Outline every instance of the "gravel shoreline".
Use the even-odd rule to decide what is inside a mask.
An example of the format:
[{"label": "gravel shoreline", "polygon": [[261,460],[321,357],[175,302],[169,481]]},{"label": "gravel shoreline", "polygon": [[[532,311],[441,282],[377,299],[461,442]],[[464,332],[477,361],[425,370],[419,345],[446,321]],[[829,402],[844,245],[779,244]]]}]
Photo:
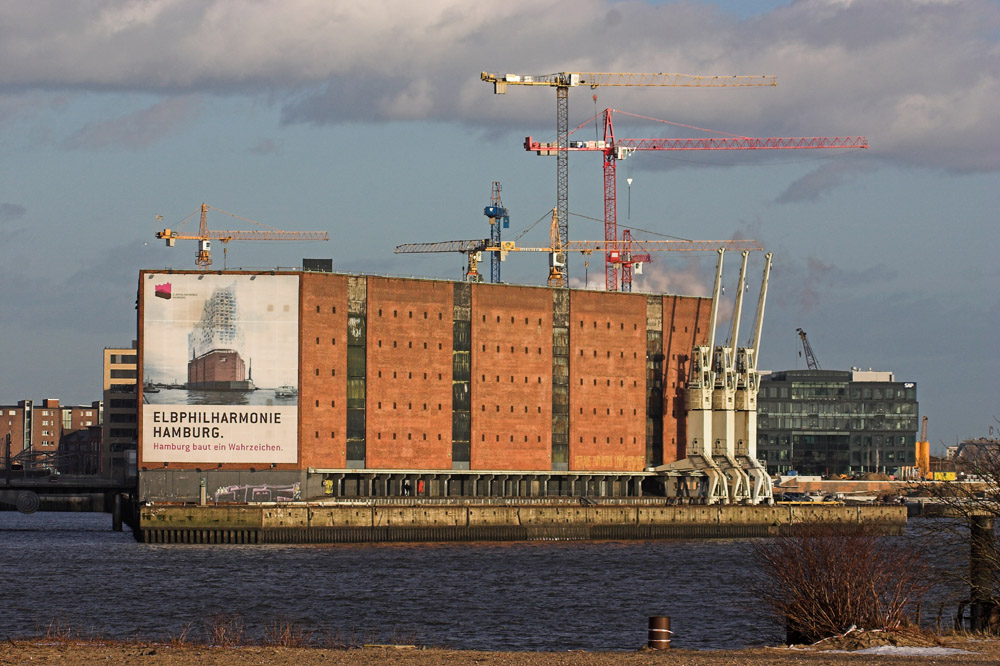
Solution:
[{"label": "gravel shoreline", "polygon": [[697,666],[738,666],[846,664],[857,666],[884,664],[972,664],[985,666],[1000,663],[1000,640],[946,637],[942,639],[943,646],[965,650],[964,654],[910,656],[890,654],[868,654],[782,647],[716,651],[691,651],[687,650],[616,652],[493,652],[377,646],[354,649],[291,648],[266,646],[220,647],[139,643],[26,640],[7,640],[0,643],[0,665],[16,664],[105,665],[179,666],[183,664],[203,664],[213,666],[247,666],[258,664],[273,666],[299,666],[303,664],[321,664],[333,666],[360,666],[364,664],[384,664],[395,666],[491,665],[564,666],[640,666],[662,664]]}]

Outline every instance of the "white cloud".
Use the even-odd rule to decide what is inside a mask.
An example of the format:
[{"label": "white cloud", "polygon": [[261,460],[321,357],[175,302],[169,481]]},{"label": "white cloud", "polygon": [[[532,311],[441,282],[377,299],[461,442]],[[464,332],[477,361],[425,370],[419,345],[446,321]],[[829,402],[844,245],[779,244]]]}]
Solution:
[{"label": "white cloud", "polygon": [[[295,0],[244,2],[233,0],[107,0],[85,3],[38,0],[0,4],[0,85],[21,90],[48,89],[150,91],[165,95],[199,92],[226,94],[275,94],[286,103],[285,122],[330,123],[426,119],[460,121],[489,130],[502,126],[521,128],[553,113],[554,92],[512,88],[505,97],[494,97],[478,71],[541,73],[556,71],[671,71],[712,74],[777,74],[778,89],[715,91],[627,89],[598,89],[601,103],[732,132],[760,135],[867,135],[877,156],[893,163],[966,171],[1000,170],[1000,138],[992,122],[1000,101],[1000,6],[992,0],[953,2],[802,0],[743,21],[691,2],[658,3],[563,0],[490,2],[373,0],[364,4]],[[570,108],[590,108],[589,91],[574,91]]]}]

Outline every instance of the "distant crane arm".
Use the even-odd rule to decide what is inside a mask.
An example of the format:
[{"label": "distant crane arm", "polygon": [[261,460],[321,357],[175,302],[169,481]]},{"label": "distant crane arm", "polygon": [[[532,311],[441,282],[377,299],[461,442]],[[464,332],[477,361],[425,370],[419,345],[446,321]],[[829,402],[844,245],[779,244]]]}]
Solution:
[{"label": "distant crane arm", "polygon": [[455,240],[439,242],[402,244],[395,248],[394,253],[398,254],[407,253],[424,253],[457,252],[464,253],[484,251],[490,244],[489,239],[481,239],[479,240]]},{"label": "distant crane arm", "polygon": [[648,252],[655,251],[686,251],[697,252],[716,251],[720,249],[739,251],[758,251],[764,249],[756,240],[655,240],[631,241],[617,240],[593,241],[571,240],[566,247],[566,251],[596,251],[619,252],[632,251],[636,249]]},{"label": "distant crane arm", "polygon": [[818,149],[841,148],[868,148],[867,138],[861,136],[855,137],[772,137],[768,138],[748,137],[724,137],[685,139],[669,138],[637,139],[619,139],[616,143],[617,147],[631,151],[636,150],[757,150],[780,149]]},{"label": "distant crane arm", "polygon": [[311,232],[269,231],[247,231],[209,230],[205,236],[197,235],[186,235],[180,234],[170,229],[166,229],[156,233],[156,238],[167,240],[218,240],[223,242],[252,240],[281,241],[329,241],[329,232]]},{"label": "distant crane arm", "polygon": [[482,72],[481,78],[484,82],[493,83],[496,95],[505,93],[507,85],[564,87],[587,86],[594,88],[601,86],[623,87],[630,86],[716,87],[776,86],[776,77],[772,75],[742,75],[728,76],[694,75],[675,73],[590,72],[564,72],[538,75],[508,74],[501,75]]},{"label": "distant crane arm", "polygon": [[[756,150],[799,149],[868,148],[867,138],[862,136],[850,137],[724,137],[702,138],[647,138],[617,139],[612,146],[606,141],[591,141],[571,142],[565,150],[572,152],[596,151],[603,152],[616,149],[615,158],[622,159],[632,152],[637,150],[666,151],[703,150]],[[559,149],[556,142],[543,142],[527,136],[524,143],[525,150],[544,155],[554,155]]]}]

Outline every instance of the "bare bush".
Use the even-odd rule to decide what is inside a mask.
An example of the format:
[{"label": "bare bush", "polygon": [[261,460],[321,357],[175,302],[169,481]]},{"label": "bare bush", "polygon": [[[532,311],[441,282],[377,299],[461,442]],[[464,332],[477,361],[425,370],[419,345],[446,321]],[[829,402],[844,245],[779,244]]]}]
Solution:
[{"label": "bare bush", "polygon": [[908,626],[929,586],[927,562],[915,547],[898,538],[887,537],[866,526],[817,526],[802,527],[793,534],[756,542],[754,552],[760,567],[753,589],[773,614],[783,621],[791,637],[810,642],[841,633],[853,626],[869,630],[898,631]]}]

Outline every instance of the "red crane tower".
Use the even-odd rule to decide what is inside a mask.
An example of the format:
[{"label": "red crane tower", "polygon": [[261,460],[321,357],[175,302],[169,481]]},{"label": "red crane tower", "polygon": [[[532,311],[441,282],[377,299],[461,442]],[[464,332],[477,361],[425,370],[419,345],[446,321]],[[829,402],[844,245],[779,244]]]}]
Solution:
[{"label": "red crane tower", "polygon": [[[668,122],[608,108],[604,112],[604,139],[600,141],[578,141],[566,142],[566,148],[560,148],[558,142],[538,142],[527,136],[524,145],[525,149],[544,156],[559,155],[565,152],[582,151],[597,151],[603,153],[605,228],[605,241],[617,241],[616,186],[616,165],[618,160],[626,159],[633,151],[756,150],[842,148],[868,148],[866,137],[776,137],[762,138],[739,136],[685,139],[671,138],[615,139],[612,113],[620,113],[642,119]],[[623,235],[626,251],[620,256],[606,252],[606,288],[610,291],[618,290],[617,265],[622,265],[621,287],[623,291],[631,291],[632,264],[645,259],[629,258],[630,237],[627,230]]]}]

